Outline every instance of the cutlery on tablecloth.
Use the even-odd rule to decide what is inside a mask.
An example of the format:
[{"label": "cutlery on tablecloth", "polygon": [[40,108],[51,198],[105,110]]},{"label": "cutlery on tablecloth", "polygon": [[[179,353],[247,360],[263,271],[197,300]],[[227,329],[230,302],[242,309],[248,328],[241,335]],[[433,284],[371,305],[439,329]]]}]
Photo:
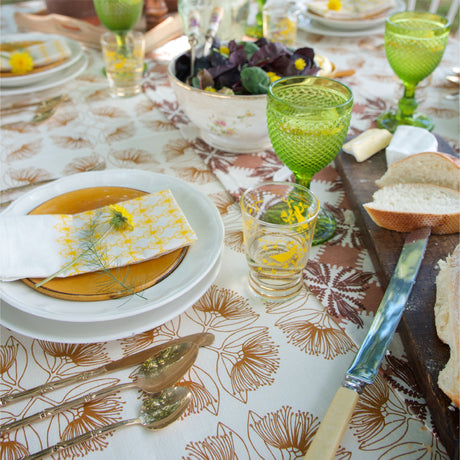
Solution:
[{"label": "cutlery on tablecloth", "polygon": [[210,333],[197,333],[170,341],[150,348],[122,358],[101,366],[95,369],[86,371],[64,378],[43,384],[31,389],[3,396],[0,399],[0,408],[15,401],[44,394],[70,384],[79,383],[105,374],[111,372],[134,366],[140,364],[155,354],[166,348],[178,343],[191,342],[195,343],[198,347],[210,345],[214,340],[214,335]]},{"label": "cutlery on tablecloth", "polygon": [[[14,199],[10,199],[3,201],[4,195],[13,193],[18,192],[24,192],[34,187],[55,181],[58,178],[53,178],[49,179],[46,179],[17,186],[14,186],[4,190],[0,190],[0,208],[5,207],[10,204],[14,201]],[[106,163],[103,159],[102,161],[87,169],[83,172],[106,170]]]},{"label": "cutlery on tablecloth", "polygon": [[366,385],[372,384],[378,373],[382,361],[398,325],[419,270],[431,230],[425,227],[413,231],[407,235],[393,275],[368,332],[351,366],[346,373],[342,386],[337,392],[304,458],[306,460],[332,460],[335,456],[338,447],[347,427],[361,393]]},{"label": "cutlery on tablecloth", "polygon": [[6,115],[23,111],[25,109],[38,106],[36,110],[41,111],[45,111],[54,106],[58,104],[64,100],[68,100],[68,95],[60,95],[58,96],[44,100],[21,104],[14,103],[8,106],[0,108],[0,115]]},{"label": "cutlery on tablecloth", "polygon": [[56,406],[53,406],[19,420],[6,424],[0,426],[0,437],[10,431],[57,414],[71,408],[88,402],[97,400],[109,395],[128,388],[138,388],[149,394],[157,393],[179,381],[182,377],[190,368],[197,358],[199,349],[197,344],[193,342],[182,342],[167,347],[160,351],[155,355],[143,362],[132,382],[123,383],[94,392],[85,395],[63,403]]},{"label": "cutlery on tablecloth", "polygon": [[49,119],[55,112],[57,108],[60,103],[68,100],[68,96],[60,96],[46,102],[42,105],[38,106],[32,119],[27,121],[20,121],[2,124],[0,127],[2,129],[12,129],[20,128],[24,126],[33,125],[41,123]]},{"label": "cutlery on tablecloth", "polygon": [[145,399],[140,409],[138,418],[123,420],[88,432],[66,441],[62,441],[37,453],[22,458],[22,460],[34,460],[39,459],[47,455],[51,455],[64,450],[81,442],[95,438],[124,426],[141,425],[149,429],[156,430],[163,428],[175,421],[182,415],[188,406],[191,400],[191,392],[185,387],[178,386],[163,390],[159,395]]}]

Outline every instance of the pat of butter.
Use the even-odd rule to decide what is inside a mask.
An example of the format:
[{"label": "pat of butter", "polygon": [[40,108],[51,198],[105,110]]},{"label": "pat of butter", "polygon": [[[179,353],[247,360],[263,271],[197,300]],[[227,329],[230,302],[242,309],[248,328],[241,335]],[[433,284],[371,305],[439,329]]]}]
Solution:
[{"label": "pat of butter", "polygon": [[422,152],[437,152],[438,144],[436,137],[427,130],[423,128],[406,125],[400,125],[396,130],[391,141],[386,149],[386,154],[387,166],[389,166],[393,163],[414,154]]},{"label": "pat of butter", "polygon": [[384,129],[372,128],[362,133],[344,145],[343,150],[347,153],[352,154],[358,162],[364,161],[389,145],[393,135],[388,131]]}]

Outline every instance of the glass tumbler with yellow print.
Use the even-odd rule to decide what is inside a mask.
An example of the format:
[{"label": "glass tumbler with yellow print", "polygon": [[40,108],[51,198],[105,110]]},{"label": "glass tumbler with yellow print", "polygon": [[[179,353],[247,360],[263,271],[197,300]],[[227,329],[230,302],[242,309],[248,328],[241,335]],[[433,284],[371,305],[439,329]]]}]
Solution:
[{"label": "glass tumbler with yellow print", "polygon": [[303,285],[303,271],[308,261],[317,217],[319,209],[319,202],[317,198],[308,188],[298,184],[287,182],[267,182],[247,189],[243,194],[240,201],[242,213],[244,243],[247,261],[249,266],[249,287],[257,295],[267,300],[278,302],[292,298],[300,291]]},{"label": "glass tumbler with yellow print", "polygon": [[145,41],[142,32],[130,31],[124,37],[124,41],[123,46],[120,46],[118,36],[111,32],[104,33],[101,37],[101,42],[106,74],[109,84],[111,95],[115,97],[128,97],[133,96],[141,92],[142,78],[144,66]]},{"label": "glass tumbler with yellow print", "polygon": [[295,46],[297,37],[297,28],[299,9],[296,1],[290,0],[286,2],[285,0],[268,0],[263,7],[263,35],[269,41],[282,43],[288,46]]}]

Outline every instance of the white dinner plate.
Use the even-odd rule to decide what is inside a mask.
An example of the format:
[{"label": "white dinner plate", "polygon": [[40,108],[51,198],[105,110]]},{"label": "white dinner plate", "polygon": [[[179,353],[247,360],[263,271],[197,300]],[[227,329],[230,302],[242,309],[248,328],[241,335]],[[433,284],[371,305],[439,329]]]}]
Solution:
[{"label": "white dinner plate", "polygon": [[221,251],[219,258],[206,276],[186,293],[164,306],[154,310],[127,318],[109,321],[102,323],[98,322],[92,323],[79,323],[49,320],[28,314],[11,306],[5,302],[1,302],[0,309],[0,323],[12,330],[28,337],[62,343],[90,343],[115,340],[130,337],[144,332],[159,326],[181,314],[202,297],[214,281],[221,267],[222,255]]},{"label": "white dinner plate", "polygon": [[61,63],[51,68],[38,72],[25,75],[12,76],[8,77],[0,77],[0,85],[3,87],[20,87],[30,85],[46,79],[70,66],[78,61],[83,54],[83,50],[80,44],[76,41],[63,36],[35,33],[21,33],[17,34],[13,34],[1,35],[0,42],[4,43],[8,43],[16,41],[44,41],[52,39],[57,39],[64,40],[67,44],[70,50],[70,56]]},{"label": "white dinner plate", "polygon": [[365,20],[357,20],[353,21],[335,20],[321,17],[311,13],[307,10],[303,13],[303,17],[299,17],[299,28],[307,32],[330,36],[351,37],[367,35],[371,33],[380,33],[384,32],[384,27],[386,19],[391,14],[405,10],[405,4],[403,0],[397,0],[395,7],[390,10],[386,15],[377,18]]},{"label": "white dinner plate", "polygon": [[67,192],[95,186],[116,186],[132,188],[150,193],[167,189],[171,191],[197,236],[197,241],[190,246],[183,260],[175,270],[159,283],[142,291],[142,297],[136,295],[114,299],[98,301],[79,301],[63,300],[45,295],[29,287],[20,280],[11,282],[0,282],[0,297],[12,306],[26,313],[55,321],[80,322],[85,323],[107,321],[130,317],[162,307],[188,292],[207,275],[216,262],[222,246],[224,231],[222,221],[216,207],[208,197],[179,179],[165,175],[140,170],[114,169],[115,170],[95,171],[71,175],[37,188],[24,195],[14,202],[2,213],[2,217],[9,215],[24,215],[45,201]]},{"label": "white dinner plate", "polygon": [[368,36],[374,34],[384,33],[384,25],[369,29],[355,30],[349,30],[333,29],[322,25],[314,21],[307,18],[299,18],[298,28],[306,32],[311,33],[327,36],[340,37],[351,37]]},{"label": "white dinner plate", "polygon": [[0,96],[6,96],[33,93],[39,91],[56,87],[69,81],[77,77],[86,69],[88,62],[88,57],[83,53],[76,62],[75,62],[70,66],[64,69],[54,73],[44,80],[41,80],[33,84],[15,87],[8,87],[0,86]]}]

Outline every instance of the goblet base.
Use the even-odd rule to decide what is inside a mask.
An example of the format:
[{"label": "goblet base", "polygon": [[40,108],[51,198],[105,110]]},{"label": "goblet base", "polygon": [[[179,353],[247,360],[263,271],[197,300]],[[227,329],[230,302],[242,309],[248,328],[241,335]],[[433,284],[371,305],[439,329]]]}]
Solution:
[{"label": "goblet base", "polygon": [[392,133],[396,131],[397,127],[401,125],[408,125],[412,126],[419,127],[432,131],[434,127],[434,123],[431,118],[425,115],[421,114],[416,115],[412,118],[405,118],[401,117],[395,112],[389,112],[384,113],[377,118],[377,125],[381,128],[386,129]]},{"label": "goblet base", "polygon": [[331,213],[321,208],[318,215],[314,234],[312,244],[314,246],[321,244],[327,241],[333,237],[336,231],[337,224],[335,219]]}]

